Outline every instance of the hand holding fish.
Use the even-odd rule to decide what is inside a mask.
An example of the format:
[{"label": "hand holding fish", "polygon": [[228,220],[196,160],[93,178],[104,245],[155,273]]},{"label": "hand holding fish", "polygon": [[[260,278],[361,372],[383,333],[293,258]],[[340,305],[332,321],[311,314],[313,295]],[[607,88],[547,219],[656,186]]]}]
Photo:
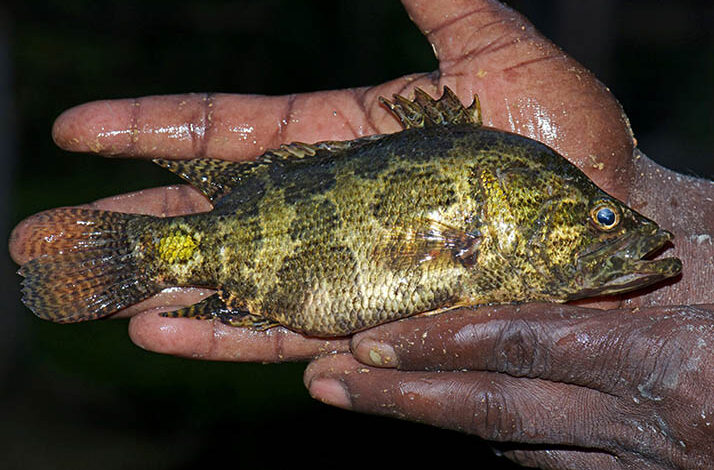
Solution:
[{"label": "hand holding fish", "polygon": [[[478,122],[540,139],[574,162],[600,186],[624,201],[630,200],[656,216],[658,222],[678,236],[675,254],[686,261],[684,276],[678,283],[637,298],[637,303],[658,297],[658,303],[700,303],[707,295],[706,284],[691,274],[710,274],[711,268],[698,245],[709,218],[691,209],[706,195],[706,183],[690,178],[671,175],[642,156],[632,154],[634,141],[625,115],[608,90],[587,71],[535,31],[523,17],[495,2],[404,2],[409,13],[432,42],[441,62],[438,73],[410,75],[376,87],[276,97],[233,95],[178,95],[90,103],[71,109],[59,117],[52,132],[57,143],[68,150],[97,152],[106,155],[181,158],[209,156],[229,160],[244,160],[288,142],[354,138],[366,134],[393,132],[399,124],[376,99],[419,86],[438,96],[440,87],[448,85],[467,98],[478,92],[484,112]],[[205,322],[178,322],[151,315],[138,315],[131,323],[132,338],[145,347],[196,356],[209,349],[219,356],[222,347],[211,344],[217,336],[231,345],[245,334],[253,340],[266,337],[269,341],[243,342],[236,354],[246,360],[281,360],[291,357],[310,357],[333,347],[304,338],[278,329],[262,332],[226,328],[226,335],[214,335],[214,326]],[[186,288],[170,289],[132,306],[178,276],[150,269],[140,279],[126,279],[124,273],[133,268],[119,264],[112,268],[118,279],[114,298],[101,293],[82,309],[60,305],[75,295],[76,291],[52,294],[43,301],[52,308],[43,315],[60,322],[101,317],[120,307],[131,305],[118,315],[128,316],[158,308],[170,310],[197,302],[208,292]],[[89,208],[170,216],[209,210],[216,188],[225,187],[198,173],[192,180],[205,195],[185,187],[160,188],[98,201]],[[46,232],[54,217],[63,220],[85,213],[53,211],[26,219],[13,233],[10,250],[19,265],[62,248],[54,234]],[[54,261],[51,257],[32,263],[21,272],[36,272],[25,282],[36,282],[25,292],[38,292],[25,298],[34,303],[42,301],[42,282],[50,281],[58,266],[70,266],[66,257]],[[151,259],[176,261],[175,252],[161,250],[185,241],[183,248],[195,247],[195,239],[172,233],[157,237]],[[458,226],[451,240],[440,235],[453,254],[472,252],[479,239]],[[433,238],[434,226],[423,226],[390,234],[405,239],[410,232]],[[92,246],[107,245],[117,231],[109,224]],[[482,182],[480,192],[489,198],[485,185],[495,174],[490,170],[476,175]],[[636,259],[645,254],[651,244],[629,249]],[[270,344],[285,345],[290,352],[275,353]],[[222,301],[241,301],[230,293],[219,294]],[[141,219],[132,230],[139,235],[146,230]],[[661,201],[662,195],[672,194],[678,201]],[[181,174],[184,165],[165,164]],[[690,210],[666,212],[679,204]],[[91,275],[108,279],[106,269]],[[213,171],[212,179],[231,179]],[[544,212],[544,217],[556,217],[554,210]],[[655,246],[668,238],[663,231]],[[123,224],[129,218],[110,216]],[[55,276],[55,290],[64,286]],[[93,312],[90,305],[101,306],[103,311]],[[472,247],[456,248],[466,240]],[[498,189],[490,195],[505,197]],[[299,353],[291,349],[292,344],[299,345]],[[180,257],[173,267],[181,268]],[[146,245],[140,239],[133,246]],[[203,253],[193,250],[193,258]],[[213,167],[231,167],[217,163]]]},{"label": "hand holding fish", "polygon": [[[611,456],[638,455],[668,464],[695,462],[706,450],[707,391],[712,387],[712,372],[705,346],[712,334],[701,319],[712,318],[711,307],[693,305],[712,303],[712,220],[712,184],[665,170],[634,150],[635,142],[626,117],[614,97],[590,73],[534,30],[527,20],[494,0],[424,2],[403,0],[406,10],[431,42],[440,60],[438,72],[406,76],[374,87],[274,97],[220,94],[164,96],[90,103],[68,110],[56,121],[52,136],[66,150],[161,159],[213,158],[237,161],[249,160],[283,144],[294,142],[342,141],[399,130],[399,123],[378,100],[379,96],[408,95],[418,86],[436,98],[447,85],[468,105],[476,93],[480,98],[483,124],[539,140],[570,160],[601,188],[676,234],[674,253],[683,263],[682,277],[656,290],[598,304],[609,311],[550,305],[504,306],[405,320],[357,335],[350,343],[357,358],[373,366],[377,357],[389,357],[358,342],[370,336],[394,348],[397,368],[424,370],[472,368],[473,375],[448,375],[459,394],[452,416],[433,417],[418,410],[427,403],[415,388],[413,409],[405,402],[402,416],[464,429],[490,439],[557,446],[558,453],[519,452],[508,454],[521,461],[554,466],[605,463],[615,469]],[[349,352],[350,340],[309,338],[280,327],[262,331],[228,326],[221,323],[167,318],[155,314],[195,303],[211,291],[179,288],[165,291],[119,313],[131,317],[130,334],[136,343],[153,351],[216,360],[273,361],[308,359],[330,352]],[[595,422],[583,418],[578,432],[551,419],[546,406],[529,410],[513,407],[513,415],[495,413],[500,403],[518,400],[522,380],[543,401],[551,396],[574,417],[568,398],[586,410],[607,406],[604,401],[628,396],[634,412],[655,410],[661,421],[641,420],[628,429],[621,421],[601,430],[609,435],[594,435]],[[115,197],[90,204],[88,208],[166,216],[210,211],[211,188],[200,192],[187,187],[169,187]],[[423,345],[439,339],[448,348],[464,349],[448,363],[438,353],[413,364],[413,350],[401,346],[416,330],[470,331],[469,336],[426,336]],[[324,380],[358,366],[346,355],[313,362],[306,378],[314,395],[330,402]],[[22,265],[38,254],[32,239],[43,220],[38,215],[23,222],[12,235],[11,254]],[[376,390],[398,390],[405,377],[401,371],[374,368],[373,378],[360,384],[343,381],[349,393],[366,383]],[[635,446],[637,426],[671,436],[666,455]],[[668,374],[668,360],[647,364],[648,345],[689,368],[675,379],[662,381],[656,373]],[[377,398],[363,391],[364,401],[352,402],[355,409],[377,412]],[[668,405],[675,400],[702,415],[672,415]],[[577,330],[571,346],[554,343],[555,335]],[[491,414],[468,424],[457,421],[465,412]],[[673,322],[678,336],[664,336],[658,320]],[[686,416],[703,420],[699,427],[677,427]],[[596,356],[590,349],[613,342],[621,345]],[[196,241],[181,234],[161,240],[180,240],[186,250]],[[492,376],[503,382],[497,394],[483,378]],[[597,361],[619,351],[630,361]],[[593,448],[599,452],[564,451],[562,445]],[[496,408],[474,409],[476,395]],[[702,327],[702,336],[693,337],[686,332]],[[521,429],[512,427],[512,418],[522,419]],[[451,393],[448,385],[430,393]],[[615,409],[632,412],[620,400]],[[620,307],[641,308],[636,315]],[[635,263],[647,253],[638,248]],[[679,346],[693,352],[685,359]],[[460,384],[463,379],[473,380],[470,387]],[[612,211],[601,216],[607,224]],[[655,440],[640,445],[660,446]],[[169,252],[172,259],[184,252]],[[623,375],[624,383],[611,381]],[[678,310],[669,305],[689,305]]]}]

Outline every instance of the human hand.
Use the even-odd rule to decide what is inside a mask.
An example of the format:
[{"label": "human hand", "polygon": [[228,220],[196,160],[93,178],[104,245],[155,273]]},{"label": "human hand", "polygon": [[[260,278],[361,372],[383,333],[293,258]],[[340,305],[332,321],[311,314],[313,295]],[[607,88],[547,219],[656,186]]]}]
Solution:
[{"label": "human hand", "polygon": [[604,311],[563,305],[533,304],[518,306],[502,306],[413,318],[384,325],[353,336],[352,344],[353,357],[345,354],[321,358],[309,365],[304,379],[314,398],[351,410],[396,417],[471,433],[488,440],[509,459],[524,465],[555,469],[690,469],[714,468],[714,350],[714,305],[694,307],[653,307]]},{"label": "human hand", "polygon": [[[603,188],[624,200],[631,198],[630,184],[643,160],[632,159],[633,140],[625,115],[611,94],[588,72],[534,30],[524,18],[493,0],[423,2],[404,0],[406,9],[434,46],[440,60],[439,72],[403,77],[375,87],[275,97],[218,94],[208,95],[181,95],[95,102],[71,109],[58,118],[53,131],[56,143],[68,150],[137,157],[186,158],[208,156],[232,160],[248,159],[286,142],[351,139],[366,134],[398,131],[399,125],[378,103],[377,97],[403,93],[418,85],[437,97],[445,84],[453,88],[466,104],[478,92],[482,102],[485,124],[542,140],[575,163]],[[227,327],[217,323],[162,318],[156,315],[157,309],[170,309],[196,302],[204,292],[188,289],[173,289],[127,310],[122,314],[133,316],[129,330],[134,341],[151,350],[208,359],[273,361],[307,358],[329,351],[345,350],[348,342],[308,339],[280,328],[263,332]],[[210,208],[206,200],[191,188],[171,186],[98,201],[91,207],[164,215],[204,211]],[[33,221],[32,217],[18,226],[11,239],[11,254],[20,263],[27,261],[26,236]],[[694,254],[674,253],[687,265]],[[667,224],[646,211],[668,229]]]}]

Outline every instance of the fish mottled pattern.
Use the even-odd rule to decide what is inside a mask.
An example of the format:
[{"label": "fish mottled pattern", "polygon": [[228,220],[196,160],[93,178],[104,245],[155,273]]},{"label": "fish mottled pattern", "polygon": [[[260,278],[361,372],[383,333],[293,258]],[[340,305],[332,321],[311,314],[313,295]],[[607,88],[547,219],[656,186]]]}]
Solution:
[{"label": "fish mottled pattern", "polygon": [[[309,214],[309,217],[303,217],[297,216],[292,220],[290,228],[290,234],[293,241],[324,243],[329,242],[331,238],[334,238],[341,225],[341,220],[338,215],[335,203],[326,198],[310,198],[296,203],[296,214]],[[325,229],[321,231],[316,231],[312,228],[316,222]]]},{"label": "fish mottled pattern", "polygon": [[218,201],[214,209],[215,215],[224,214],[230,216],[234,216],[238,214],[245,218],[255,218],[259,217],[259,213],[258,204],[265,191],[266,185],[261,177],[257,175],[248,175],[247,177],[241,178],[239,187]]},{"label": "fish mottled pattern", "polygon": [[[456,201],[454,180],[443,174],[438,165],[409,166],[401,165],[395,167],[384,173],[381,187],[375,192],[372,202],[372,215],[386,226],[394,225],[400,222],[399,217],[404,218],[416,212],[426,212],[453,205]],[[401,205],[403,209],[408,209],[405,214],[393,209]],[[411,201],[410,206],[403,206],[401,201]],[[424,192],[423,188],[431,188]],[[393,220],[394,215],[399,218]]]},{"label": "fish mottled pattern", "polygon": [[[235,326],[265,328],[281,325],[312,336],[340,336],[411,315],[475,305],[535,301],[561,302],[586,296],[624,292],[677,275],[682,267],[678,259],[643,260],[672,239],[671,234],[599,189],[582,172],[547,146],[517,135],[482,126],[478,99],[466,108],[448,88],[438,101],[418,89],[412,101],[400,96],[382,101],[404,125],[404,131],[341,142],[293,143],[268,152],[253,163],[233,163],[209,159],[159,163],[194,185],[215,204],[211,212],[164,219],[93,211],[50,211],[37,234],[46,238],[51,226],[61,227],[57,253],[42,253],[23,267],[25,303],[39,316],[56,321],[76,321],[101,317],[171,286],[199,286],[217,289],[217,295],[166,316],[219,320]],[[50,281],[48,273],[57,271],[62,283]]]}]

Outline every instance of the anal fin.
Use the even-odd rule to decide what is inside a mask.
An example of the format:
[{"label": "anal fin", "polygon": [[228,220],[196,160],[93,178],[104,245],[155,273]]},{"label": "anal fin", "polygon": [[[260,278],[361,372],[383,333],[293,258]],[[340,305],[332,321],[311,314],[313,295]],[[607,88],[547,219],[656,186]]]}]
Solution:
[{"label": "anal fin", "polygon": [[278,323],[259,315],[252,314],[244,310],[229,308],[217,293],[193,305],[169,312],[162,312],[160,316],[172,318],[191,318],[201,320],[205,320],[218,319],[223,323],[231,326],[251,328],[261,330],[265,330],[278,325]]}]

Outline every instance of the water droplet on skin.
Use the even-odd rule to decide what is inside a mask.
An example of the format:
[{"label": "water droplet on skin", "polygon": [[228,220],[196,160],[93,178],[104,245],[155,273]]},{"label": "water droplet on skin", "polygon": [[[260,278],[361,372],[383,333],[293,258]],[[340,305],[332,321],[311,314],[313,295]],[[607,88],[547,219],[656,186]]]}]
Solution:
[{"label": "water droplet on skin", "polygon": [[549,109],[543,106],[534,98],[526,98],[519,100],[518,107],[522,115],[525,114],[527,119],[524,125],[528,136],[553,147],[554,147],[560,135],[560,127],[556,124],[557,120],[550,115]]},{"label": "water droplet on skin", "polygon": [[[255,128],[251,125],[247,123],[240,124],[234,125],[228,128],[229,131],[237,135],[240,140],[246,141],[253,136],[255,132]],[[252,141],[255,143],[255,140]]]}]

